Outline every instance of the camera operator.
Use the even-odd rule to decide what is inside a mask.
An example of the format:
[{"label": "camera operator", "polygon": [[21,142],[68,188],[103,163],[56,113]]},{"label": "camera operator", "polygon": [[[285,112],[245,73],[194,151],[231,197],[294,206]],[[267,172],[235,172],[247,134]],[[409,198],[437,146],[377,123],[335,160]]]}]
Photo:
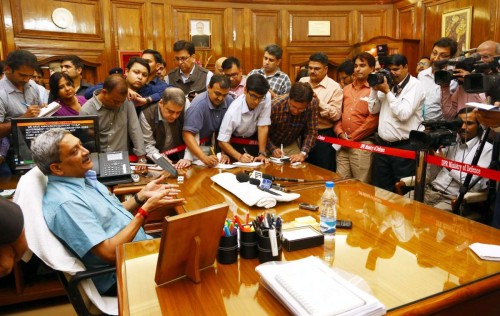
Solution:
[{"label": "camera operator", "polygon": [[[447,148],[440,148],[436,154],[444,158],[451,160],[470,164],[480,143],[482,131],[481,127],[472,108],[467,107],[460,110],[458,116],[463,122],[461,129],[457,131],[459,139],[456,145],[451,146]],[[452,211],[451,201],[459,195],[459,190],[467,174],[460,171],[443,167],[439,171],[435,179],[430,183],[426,187],[424,198],[424,202],[437,208]],[[492,151],[492,145],[486,142],[477,165],[483,167],[488,167],[491,161]],[[486,189],[487,185],[487,179],[483,178],[469,191],[478,191]],[[471,181],[472,183],[477,176],[473,176]]]},{"label": "camera operator", "polygon": [[[380,113],[378,131],[375,140],[378,145],[413,150],[409,142],[409,132],[418,128],[422,121],[422,107],[424,96],[424,91],[420,82],[408,73],[408,63],[405,56],[397,54],[391,56],[388,61],[388,67],[395,87],[389,88],[387,77],[384,76],[384,82],[376,85],[371,88],[368,104],[370,114]],[[394,184],[400,179],[414,174],[415,164],[414,160],[385,155],[376,154],[373,161],[373,167],[372,180],[374,185],[389,191],[394,191]]]},{"label": "camera operator", "polygon": [[[437,66],[436,62],[448,59],[454,56],[457,51],[457,42],[449,37],[444,37],[439,39],[434,43],[430,57],[431,67],[421,71],[418,75],[418,79],[422,84],[425,94],[425,98],[423,108],[423,120],[439,120],[443,119],[443,112],[441,106],[441,102],[442,94],[440,86],[435,83],[435,72],[440,70],[447,65]],[[456,83],[452,82],[451,92],[456,89]]]},{"label": "camera operator", "polygon": [[458,86],[453,94],[450,90],[450,83],[444,83],[440,84],[441,90],[441,104],[444,120],[450,120],[454,118],[460,110],[466,107],[466,103],[470,102],[485,103],[486,99],[486,95],[483,93],[466,93],[463,86],[464,78],[465,76],[470,74],[472,69],[467,69],[469,68],[466,64],[458,63],[453,71],[453,77],[458,81]]}]

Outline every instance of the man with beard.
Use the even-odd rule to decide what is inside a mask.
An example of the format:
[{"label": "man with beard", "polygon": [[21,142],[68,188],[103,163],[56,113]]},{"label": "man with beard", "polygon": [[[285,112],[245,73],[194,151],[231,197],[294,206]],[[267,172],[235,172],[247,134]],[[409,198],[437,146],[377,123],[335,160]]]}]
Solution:
[{"label": "man with beard", "polygon": [[[472,108],[467,107],[460,110],[458,116],[464,122],[458,133],[459,140],[456,145],[438,151],[437,154],[447,159],[464,163],[470,164],[480,143],[482,131],[481,127]],[[467,173],[456,170],[443,167],[432,182],[426,186],[424,198],[424,202],[438,208],[450,211],[452,210],[451,201],[459,195],[459,190],[465,179]],[[491,162],[492,152],[492,145],[486,142],[477,165],[481,167],[487,168]],[[485,190],[487,186],[487,179],[483,178],[469,191],[475,192]],[[471,180],[472,183],[478,177],[474,175]]]},{"label": "man with beard", "polygon": [[[367,81],[368,75],[374,71],[375,63],[375,58],[367,52],[363,52],[353,58],[354,64],[353,83],[344,87],[342,114],[341,120],[339,120],[335,127],[335,134],[341,139],[359,142],[367,144],[373,144],[372,136],[377,128],[379,115],[369,113],[367,99],[370,93],[370,88]],[[373,153],[369,151],[362,150],[346,147],[342,147],[337,153],[337,173],[343,177],[354,177],[365,183],[370,183],[371,177],[371,168]]]}]

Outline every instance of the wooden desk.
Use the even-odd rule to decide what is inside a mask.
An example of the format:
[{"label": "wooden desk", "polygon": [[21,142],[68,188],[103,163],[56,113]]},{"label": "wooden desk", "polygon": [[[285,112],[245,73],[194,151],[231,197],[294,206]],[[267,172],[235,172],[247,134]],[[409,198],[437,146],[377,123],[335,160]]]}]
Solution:
[{"label": "wooden desk", "polygon": [[[500,312],[500,308],[497,302],[500,295],[500,263],[480,260],[467,246],[475,242],[496,243],[500,242],[500,231],[484,225],[356,181],[346,183],[336,184],[335,190],[339,198],[338,218],[353,220],[353,228],[349,230],[338,230],[335,240],[335,252],[333,267],[361,277],[367,282],[373,293],[386,307],[392,315],[402,314],[409,311],[419,314],[429,314],[442,311],[446,314],[467,313],[489,315]],[[215,266],[202,271],[200,285],[187,280],[182,280],[157,288],[154,279],[159,240],[126,244],[118,249],[117,267],[120,311],[124,315],[161,315],[176,314],[281,315],[290,313],[261,285],[254,269],[259,263],[257,259],[239,259],[237,264]],[[253,217],[264,209],[249,208],[232,195],[212,182],[210,176],[221,171],[196,167],[187,171],[185,181],[181,188],[188,202],[185,208],[189,211],[225,201],[237,207],[239,215],[248,209]],[[297,217],[311,215],[319,219],[319,214],[297,209],[300,201],[319,205],[323,186],[309,190],[297,191],[302,194],[298,200],[288,203],[280,203],[270,211],[282,216],[286,222]],[[298,168],[271,165],[262,168],[263,172],[277,176],[310,179],[329,179],[334,175],[320,168],[305,164]],[[283,251],[282,260],[293,260],[313,255],[323,258],[324,254],[323,246],[294,252]],[[233,169],[234,174],[242,169]]]}]

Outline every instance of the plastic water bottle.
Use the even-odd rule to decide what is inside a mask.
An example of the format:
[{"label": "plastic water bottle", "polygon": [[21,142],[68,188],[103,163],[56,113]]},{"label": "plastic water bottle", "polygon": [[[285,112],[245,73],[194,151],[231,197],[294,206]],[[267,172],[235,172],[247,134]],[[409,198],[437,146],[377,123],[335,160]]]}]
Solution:
[{"label": "plastic water bottle", "polygon": [[337,198],[334,191],[334,184],[331,180],[325,183],[325,187],[326,187],[321,199],[322,204],[321,207],[320,224],[320,228],[321,232],[326,236],[324,237],[334,236],[336,231],[336,225],[337,217],[336,206]]}]

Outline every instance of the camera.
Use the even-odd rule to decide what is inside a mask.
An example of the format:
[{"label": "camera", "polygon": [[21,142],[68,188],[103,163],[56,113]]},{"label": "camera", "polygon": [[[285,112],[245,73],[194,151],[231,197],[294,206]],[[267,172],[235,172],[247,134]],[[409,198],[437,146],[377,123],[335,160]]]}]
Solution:
[{"label": "camera", "polygon": [[409,136],[410,144],[419,149],[423,149],[432,148],[436,150],[441,146],[449,146],[456,142],[457,137],[456,133],[462,127],[463,121],[459,118],[450,121],[442,120],[435,120],[423,121],[422,123],[425,127],[425,131],[417,131],[415,130],[411,131]]},{"label": "camera", "polygon": [[452,75],[455,73],[454,69],[462,69],[471,72],[474,70],[474,64],[482,58],[479,54],[475,53],[468,57],[462,56],[445,60],[441,60],[434,63],[434,66],[440,68],[446,65],[449,67],[452,67],[452,69],[442,70],[436,71],[434,74],[435,78],[435,82],[437,85],[450,84],[455,77]]},{"label": "camera", "polygon": [[389,70],[383,68],[376,72],[372,73],[368,75],[368,79],[367,80],[369,84],[370,87],[373,87],[379,84],[385,83],[384,82],[384,77],[387,78],[387,82],[390,88],[391,87],[392,89],[393,83],[392,76]]},{"label": "camera", "polygon": [[[474,64],[474,73],[464,76],[464,90],[468,93],[481,93],[483,92],[492,97],[492,102],[500,100],[500,74],[498,73],[498,69],[500,66],[500,56],[496,56],[492,62],[488,63],[483,62]],[[481,73],[486,71],[490,70],[491,73],[487,74]]]}]

